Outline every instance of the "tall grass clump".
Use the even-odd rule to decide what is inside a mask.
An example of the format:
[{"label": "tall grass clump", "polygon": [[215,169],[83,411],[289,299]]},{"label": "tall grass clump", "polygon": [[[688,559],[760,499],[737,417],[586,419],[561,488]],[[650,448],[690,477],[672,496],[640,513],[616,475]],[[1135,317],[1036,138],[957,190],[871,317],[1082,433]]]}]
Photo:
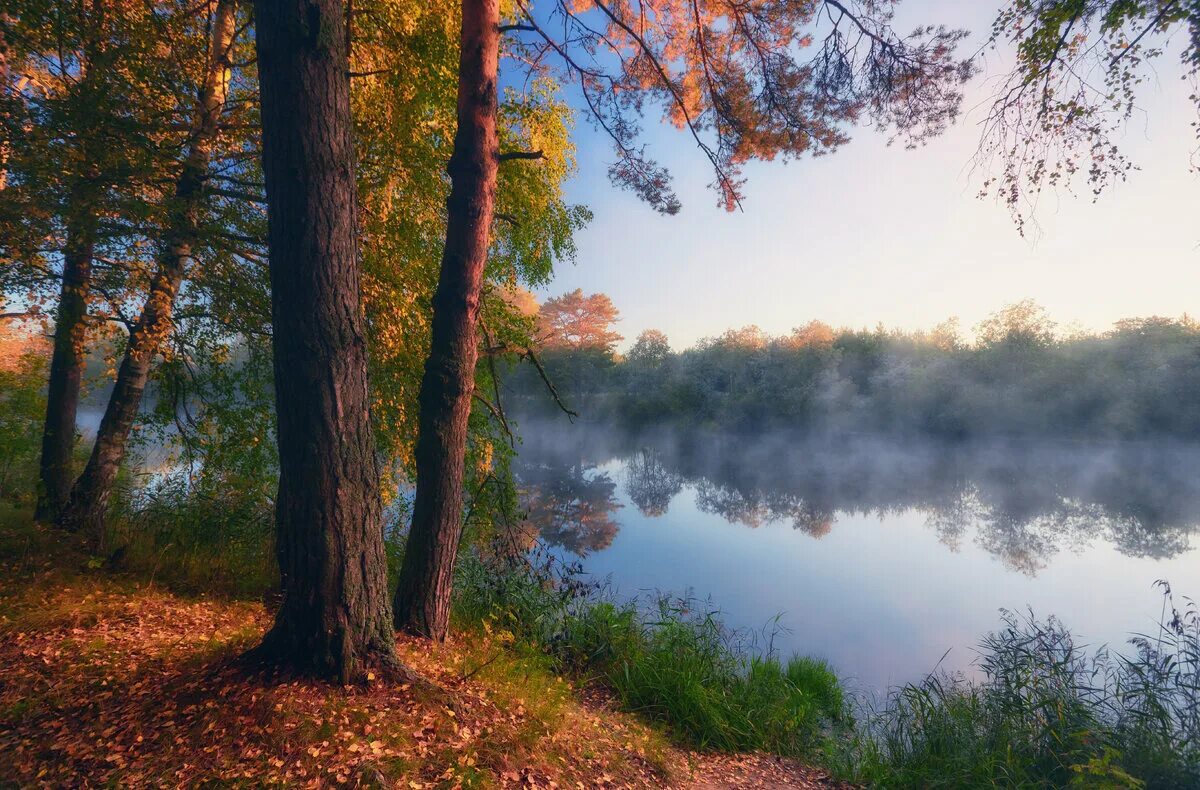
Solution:
[{"label": "tall grass clump", "polygon": [[457,588],[456,614],[464,621],[487,619],[512,632],[515,639],[537,646],[551,656],[558,670],[608,687],[624,707],[663,723],[676,739],[703,748],[728,751],[761,750],[783,755],[811,757],[821,748],[830,729],[844,720],[844,700],[836,676],[824,662],[798,656],[785,662],[770,653],[747,651],[743,635],[725,629],[717,614],[691,600],[658,596],[649,606],[609,601],[598,588],[580,584],[573,572],[544,557],[534,561],[508,558],[499,570],[495,559],[474,551],[461,564]]},{"label": "tall grass clump", "polygon": [[1193,604],[1181,613],[1171,605],[1158,634],[1133,636],[1128,656],[1104,649],[1088,652],[1059,621],[1005,612],[1004,627],[982,640],[979,665],[984,679],[974,682],[940,673],[893,691],[883,704],[863,714],[859,729],[835,750],[833,769],[847,778],[879,787],[1027,787],[1178,788],[1200,787],[1200,618]]},{"label": "tall grass clump", "polygon": [[278,574],[274,551],[274,516],[272,494],[261,485],[235,484],[223,480],[219,486],[206,479],[195,479],[183,471],[122,485],[108,521],[107,545],[115,548],[115,565],[147,574],[151,580],[185,592],[218,592],[238,597],[256,597],[278,587]]}]

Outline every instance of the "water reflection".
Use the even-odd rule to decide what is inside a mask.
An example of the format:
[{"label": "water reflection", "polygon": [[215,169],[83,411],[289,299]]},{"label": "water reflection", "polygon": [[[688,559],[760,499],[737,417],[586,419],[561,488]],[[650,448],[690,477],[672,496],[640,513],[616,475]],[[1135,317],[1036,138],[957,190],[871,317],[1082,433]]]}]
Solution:
[{"label": "water reflection", "polygon": [[579,455],[544,452],[536,455],[522,454],[519,473],[528,520],[537,528],[545,542],[583,556],[610,546],[620,528],[614,515],[622,506],[617,497],[617,484],[607,473],[601,472]]},{"label": "water reflection", "polygon": [[700,511],[752,528],[781,522],[817,540],[832,533],[845,518],[918,512],[943,545],[956,552],[969,540],[1018,573],[1036,577],[1061,551],[1075,551],[1105,541],[1126,556],[1163,559],[1185,552],[1200,520],[1200,448],[1190,445],[993,443],[985,445],[896,444],[859,439],[833,446],[790,441],[783,437],[658,434],[632,436],[586,428],[525,426],[525,441],[517,466],[530,519],[548,542],[583,556],[609,547],[618,532],[621,493],[648,520],[665,516],[681,494]]},{"label": "water reflection", "polygon": [[630,499],[642,515],[649,517],[656,517],[666,514],[671,500],[683,489],[684,478],[673,471],[664,463],[661,453],[651,447],[642,447],[625,460],[625,489]]}]

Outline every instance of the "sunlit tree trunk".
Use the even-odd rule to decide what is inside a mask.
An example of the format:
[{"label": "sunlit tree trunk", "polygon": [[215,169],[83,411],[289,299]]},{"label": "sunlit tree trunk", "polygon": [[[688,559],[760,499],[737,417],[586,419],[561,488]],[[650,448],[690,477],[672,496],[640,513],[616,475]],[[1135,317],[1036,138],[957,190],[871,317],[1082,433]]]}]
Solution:
[{"label": "sunlit tree trunk", "polygon": [[97,548],[102,547],[104,535],[104,517],[154,359],[171,329],[174,301],[191,257],[203,201],[203,188],[227,90],[231,65],[230,54],[236,23],[236,0],[218,0],[215,11],[211,36],[211,53],[199,94],[185,156],[176,184],[158,263],[141,313],[130,332],[127,347],[88,462],[58,520],[69,529],[86,531]]},{"label": "sunlit tree trunk", "polygon": [[462,523],[462,489],[468,421],[471,409],[477,353],[476,327],[493,213],[499,155],[496,129],[499,13],[497,0],[465,0],[462,7],[461,47],[457,107],[457,131],[448,171],[453,185],[448,200],[448,226],[439,279],[433,300],[432,345],[425,367],[419,397],[419,432],[415,450],[416,490],[412,524],[395,599],[397,627],[439,640],[444,638],[448,627],[453,571]]},{"label": "sunlit tree trunk", "polygon": [[369,666],[397,667],[383,538],[379,472],[370,423],[365,326],[360,300],[360,268],[356,245],[356,200],[346,43],[341,0],[259,0],[255,7],[263,128],[263,157],[268,205],[275,383],[280,473],[276,512],[283,599],[273,627],[251,657],[346,682],[359,678]]},{"label": "sunlit tree trunk", "polygon": [[63,267],[59,301],[55,317],[55,331],[50,365],[39,472],[39,486],[35,518],[45,522],[55,521],[71,493],[72,468],[78,405],[86,356],[87,304],[94,250],[94,217],[88,216],[69,223],[68,236],[63,255]]}]

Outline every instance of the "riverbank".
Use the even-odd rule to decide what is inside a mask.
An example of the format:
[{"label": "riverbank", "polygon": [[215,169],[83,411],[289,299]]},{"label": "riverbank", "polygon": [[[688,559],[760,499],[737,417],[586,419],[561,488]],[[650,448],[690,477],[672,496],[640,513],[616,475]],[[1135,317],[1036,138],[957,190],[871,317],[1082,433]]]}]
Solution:
[{"label": "riverbank", "polygon": [[847,695],[833,670],[818,660],[739,651],[717,616],[687,600],[659,598],[656,607],[612,600],[530,563],[488,563],[478,548],[463,557],[456,582],[455,627],[444,645],[399,637],[399,657],[431,683],[413,687],[375,679],[354,687],[249,673],[235,659],[259,640],[270,621],[270,603],[168,590],[175,567],[118,552],[105,561],[77,551],[67,536],[37,527],[20,511],[2,510],[0,528],[0,752],[15,756],[0,768],[0,786],[171,786],[211,784],[414,787],[844,787],[829,777],[874,787],[1119,787],[1152,789],[1200,786],[1200,613],[1189,599],[1176,599],[1165,583],[1161,625],[1118,652],[1078,643],[1061,621],[1011,613],[979,643],[980,681],[940,672],[891,690],[884,698]]},{"label": "riverbank", "polygon": [[552,671],[544,657],[513,644],[504,633],[458,629],[443,646],[403,637],[397,641],[402,659],[446,692],[433,694],[403,685],[372,682],[360,687],[340,687],[298,678],[264,677],[246,672],[233,659],[258,640],[270,619],[263,603],[173,594],[149,577],[117,574],[96,566],[57,535],[9,517],[0,529],[0,667],[0,751],[8,755],[0,783],[25,786],[246,784],[250,785],[448,787],[836,787],[821,771],[765,755],[716,755],[673,746],[662,730],[616,708],[610,696],[598,688],[581,687]]}]

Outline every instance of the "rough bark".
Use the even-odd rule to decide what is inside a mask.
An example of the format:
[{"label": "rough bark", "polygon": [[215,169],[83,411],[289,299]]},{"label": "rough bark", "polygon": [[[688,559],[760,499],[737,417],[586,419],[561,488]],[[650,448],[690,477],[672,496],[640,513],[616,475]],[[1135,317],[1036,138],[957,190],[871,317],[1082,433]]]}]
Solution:
[{"label": "rough bark", "polygon": [[[0,12],[0,90],[7,92],[10,78],[10,64],[11,56],[7,33],[11,23],[11,16],[4,12]],[[5,139],[0,139],[0,191],[7,187],[8,170],[8,163],[11,153],[11,146],[6,136]]]},{"label": "rough bark", "polygon": [[348,683],[362,675],[369,666],[397,669],[384,549],[378,466],[370,425],[365,328],[360,301],[360,271],[356,245],[356,189],[353,164],[347,52],[341,0],[257,0],[256,31],[261,92],[264,165],[268,210],[275,381],[280,471],[276,516],[283,598],[272,629],[251,657]]},{"label": "rough bark", "polygon": [[236,23],[236,0],[218,0],[213,19],[209,61],[198,94],[195,112],[176,184],[160,253],[143,308],[132,328],[114,386],[100,424],[90,458],[59,517],[59,523],[71,530],[87,532],[97,550],[103,547],[105,514],[154,360],[171,328],[174,303],[196,240],[203,201],[203,188],[226,94],[231,63],[230,54]]},{"label": "rough bark", "polygon": [[433,300],[432,347],[426,363],[419,396],[419,434],[415,449],[416,485],[413,519],[395,600],[396,626],[441,641],[448,627],[453,571],[462,525],[462,488],[468,420],[472,403],[477,355],[477,324],[483,275],[487,259],[497,177],[498,147],[496,128],[499,15],[497,0],[465,0],[463,4],[456,135],[448,171],[453,185],[448,200],[448,226],[439,279]]},{"label": "rough bark", "polygon": [[63,270],[59,301],[55,317],[55,331],[50,365],[39,471],[40,475],[35,519],[50,523],[56,519],[66,503],[71,491],[73,458],[78,404],[86,355],[87,301],[90,288],[92,260],[94,252],[93,219],[88,216],[69,229],[67,243],[63,255]]}]

